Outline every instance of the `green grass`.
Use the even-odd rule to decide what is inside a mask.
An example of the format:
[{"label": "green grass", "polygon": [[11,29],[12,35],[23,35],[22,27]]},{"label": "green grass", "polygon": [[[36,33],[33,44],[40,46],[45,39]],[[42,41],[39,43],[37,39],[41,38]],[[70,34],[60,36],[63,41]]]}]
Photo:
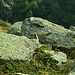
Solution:
[{"label": "green grass", "polygon": [[11,25],[11,23],[6,22],[2,20],[0,20],[0,32],[7,32],[9,28]]},{"label": "green grass", "polygon": [[32,58],[31,61],[22,61],[18,60],[14,61],[15,60],[8,61],[0,60],[0,75],[9,75],[10,72],[10,74],[20,72],[25,74],[36,75],[67,75],[67,73],[66,73],[68,69],[66,68],[60,68],[56,65],[57,63],[58,62],[54,60],[49,57],[51,56],[46,54],[40,50],[36,50],[35,53]]}]

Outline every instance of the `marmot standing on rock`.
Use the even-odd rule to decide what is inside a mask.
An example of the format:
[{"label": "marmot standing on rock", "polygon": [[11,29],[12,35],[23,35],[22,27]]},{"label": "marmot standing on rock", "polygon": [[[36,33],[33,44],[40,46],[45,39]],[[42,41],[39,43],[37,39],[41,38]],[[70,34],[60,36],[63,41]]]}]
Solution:
[{"label": "marmot standing on rock", "polygon": [[34,40],[35,38],[38,42],[39,40],[38,35],[36,34],[34,34]]}]

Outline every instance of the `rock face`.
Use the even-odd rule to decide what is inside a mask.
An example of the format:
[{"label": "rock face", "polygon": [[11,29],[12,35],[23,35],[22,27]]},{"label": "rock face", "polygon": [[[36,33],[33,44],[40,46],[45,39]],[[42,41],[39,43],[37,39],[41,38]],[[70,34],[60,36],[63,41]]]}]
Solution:
[{"label": "rock face", "polygon": [[18,35],[22,34],[21,33],[21,31],[22,21],[14,23],[10,28],[9,27],[8,33]]},{"label": "rock face", "polygon": [[21,35],[26,36],[29,38],[33,38],[35,33],[36,34],[37,34],[39,38],[40,42],[47,43],[49,43],[53,45],[53,46],[65,48],[72,49],[70,48],[75,48],[75,39],[74,35],[75,37],[75,32],[72,31],[64,28],[63,26],[58,26],[60,25],[55,24],[44,19],[35,17],[30,17],[32,18],[28,18],[23,21],[23,24],[21,28]]},{"label": "rock face", "polygon": [[63,65],[61,64],[67,62],[67,55],[66,54],[62,52],[60,52],[48,51],[50,50],[46,51],[48,50],[44,51],[46,54],[50,54],[51,58],[59,62],[58,63],[57,65]]},{"label": "rock face", "polygon": [[75,26],[72,26],[72,24],[69,28],[70,30],[75,31]]},{"label": "rock face", "polygon": [[2,32],[0,32],[0,59],[8,60],[12,59],[13,60],[29,60],[30,58],[33,54],[35,49],[40,47],[40,43],[36,40],[34,39],[28,39],[27,37],[23,36],[17,36],[12,34],[11,36],[11,34],[7,34]]},{"label": "rock face", "polygon": [[75,68],[73,69],[72,69],[70,73],[67,74],[69,75],[75,75]]}]

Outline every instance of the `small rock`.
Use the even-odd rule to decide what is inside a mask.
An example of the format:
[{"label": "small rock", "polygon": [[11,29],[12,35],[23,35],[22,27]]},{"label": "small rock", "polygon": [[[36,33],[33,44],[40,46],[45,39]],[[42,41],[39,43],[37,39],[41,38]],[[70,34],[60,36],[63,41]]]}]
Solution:
[{"label": "small rock", "polygon": [[18,73],[14,73],[11,75],[30,75],[28,74]]},{"label": "small rock", "polygon": [[52,58],[57,61],[58,61],[58,64],[56,65],[61,65],[63,63],[67,62],[67,55],[65,53],[61,52],[49,51],[43,51],[46,53],[51,55],[51,59]]}]

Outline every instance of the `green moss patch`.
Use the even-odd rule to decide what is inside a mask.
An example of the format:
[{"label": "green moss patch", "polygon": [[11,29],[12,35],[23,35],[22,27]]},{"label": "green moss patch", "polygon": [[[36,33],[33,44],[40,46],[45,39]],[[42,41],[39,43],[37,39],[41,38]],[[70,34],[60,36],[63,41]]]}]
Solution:
[{"label": "green moss patch", "polygon": [[0,60],[0,75],[9,75],[10,73],[10,75],[14,73],[20,73],[18,72],[31,75],[67,75],[67,68],[66,70],[64,66],[64,68],[60,68],[56,65],[57,63],[58,62],[54,60],[49,57],[51,56],[46,54],[40,50],[36,50],[31,60],[32,61],[28,61],[14,60],[7,61],[3,60]]},{"label": "green moss patch", "polygon": [[6,22],[2,20],[0,20],[0,32],[7,32],[9,27],[11,26],[11,23]]}]

